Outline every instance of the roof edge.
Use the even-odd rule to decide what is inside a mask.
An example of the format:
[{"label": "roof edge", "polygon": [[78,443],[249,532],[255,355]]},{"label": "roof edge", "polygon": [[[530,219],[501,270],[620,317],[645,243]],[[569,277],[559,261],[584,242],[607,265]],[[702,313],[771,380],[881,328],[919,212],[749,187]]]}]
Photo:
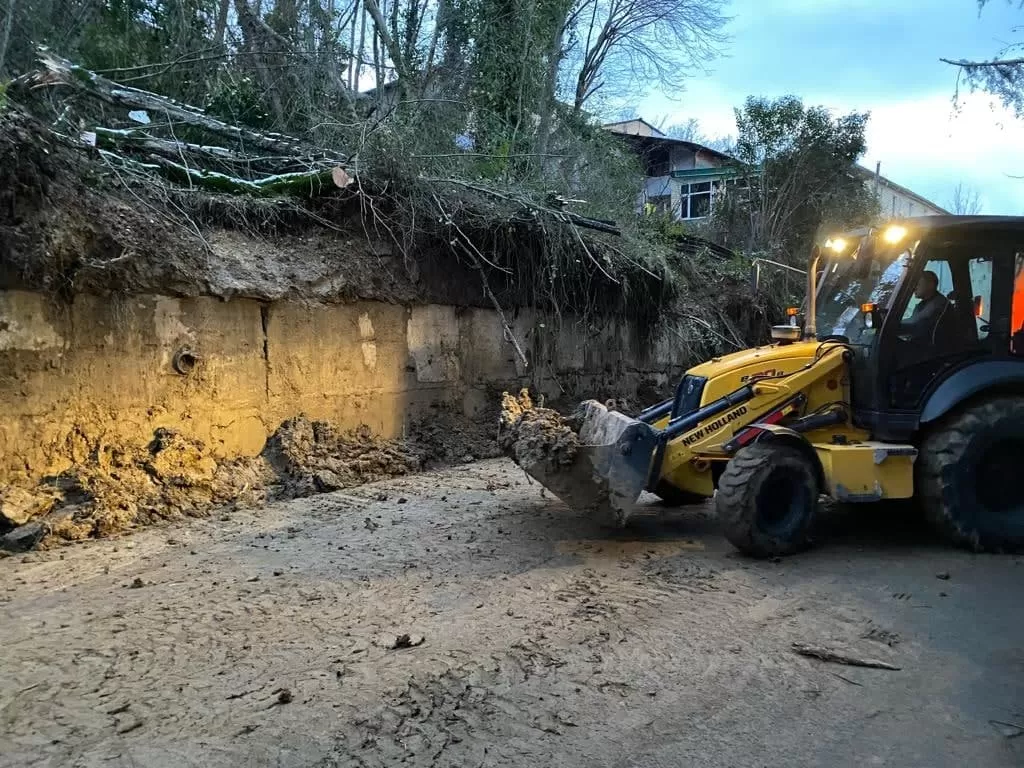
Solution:
[{"label": "roof edge", "polygon": [[927,198],[902,185],[895,182],[891,179],[864,166],[859,163],[854,163],[854,170],[868,180],[872,180],[877,176],[879,180],[903,194],[921,203],[938,211],[940,215],[953,215],[951,212]]}]

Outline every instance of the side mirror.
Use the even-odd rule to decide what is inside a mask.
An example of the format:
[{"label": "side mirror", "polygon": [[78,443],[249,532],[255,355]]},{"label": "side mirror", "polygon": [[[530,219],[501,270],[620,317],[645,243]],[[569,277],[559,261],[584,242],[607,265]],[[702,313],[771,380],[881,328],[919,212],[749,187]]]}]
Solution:
[{"label": "side mirror", "polygon": [[866,303],[861,305],[861,311],[864,316],[864,327],[867,329],[877,329],[881,326],[884,315],[883,311],[878,308],[876,304],[872,303]]}]

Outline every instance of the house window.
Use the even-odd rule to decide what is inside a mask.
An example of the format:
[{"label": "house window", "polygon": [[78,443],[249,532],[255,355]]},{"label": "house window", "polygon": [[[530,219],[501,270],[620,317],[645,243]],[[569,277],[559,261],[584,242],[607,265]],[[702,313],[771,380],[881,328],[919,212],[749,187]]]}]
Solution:
[{"label": "house window", "polygon": [[680,215],[682,219],[698,219],[707,217],[711,213],[712,191],[712,181],[681,185],[681,200]]}]

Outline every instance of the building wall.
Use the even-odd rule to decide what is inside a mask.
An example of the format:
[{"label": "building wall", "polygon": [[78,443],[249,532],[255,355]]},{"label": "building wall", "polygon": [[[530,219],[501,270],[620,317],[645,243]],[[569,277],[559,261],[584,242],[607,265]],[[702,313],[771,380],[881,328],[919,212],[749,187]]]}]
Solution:
[{"label": "building wall", "polygon": [[883,182],[878,185],[876,194],[883,217],[910,217],[938,215],[946,213],[935,206],[924,203],[920,199]]},{"label": "building wall", "polygon": [[703,151],[698,151],[695,155],[694,168],[713,168],[722,166],[722,161],[720,157],[712,153]]},{"label": "building wall", "polygon": [[647,177],[644,181],[644,187],[638,202],[638,210],[642,211],[645,204],[667,196],[671,198],[671,210],[677,210],[679,202],[679,184],[669,176],[657,176],[655,177]]},{"label": "building wall", "polygon": [[[565,325],[555,332],[529,310],[519,311],[512,328],[530,363],[524,366],[505,339],[501,318],[492,310],[441,305],[406,306],[370,301],[328,306],[206,298],[184,299],[150,295],[119,299],[79,296],[67,307],[40,293],[0,291],[0,483],[35,481],[87,460],[97,443],[147,445],[157,427],[171,427],[204,441],[217,458],[256,454],[283,420],[301,414],[351,429],[365,424],[381,436],[400,436],[408,421],[434,403],[447,403],[472,415],[495,405],[500,390],[527,385],[550,398],[577,399],[607,393],[635,395],[638,386],[662,386],[688,363],[678,334],[670,334],[650,354],[640,353],[630,327],[607,322],[595,327]],[[190,374],[174,370],[174,355],[186,348],[199,360]]]}]

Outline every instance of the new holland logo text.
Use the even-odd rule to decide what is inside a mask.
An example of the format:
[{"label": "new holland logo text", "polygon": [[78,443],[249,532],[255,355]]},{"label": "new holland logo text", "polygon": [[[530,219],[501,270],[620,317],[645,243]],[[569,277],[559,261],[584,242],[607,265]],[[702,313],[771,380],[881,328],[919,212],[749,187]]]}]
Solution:
[{"label": "new holland logo text", "polygon": [[748,410],[746,406],[741,406],[727,414],[714,420],[707,424],[682,437],[681,441],[684,445],[689,446],[712,434],[738,418],[746,414]]},{"label": "new holland logo text", "polygon": [[741,383],[745,383],[749,381],[761,378],[771,378],[778,377],[783,375],[783,371],[776,369],[770,369],[763,371],[739,377]]}]

